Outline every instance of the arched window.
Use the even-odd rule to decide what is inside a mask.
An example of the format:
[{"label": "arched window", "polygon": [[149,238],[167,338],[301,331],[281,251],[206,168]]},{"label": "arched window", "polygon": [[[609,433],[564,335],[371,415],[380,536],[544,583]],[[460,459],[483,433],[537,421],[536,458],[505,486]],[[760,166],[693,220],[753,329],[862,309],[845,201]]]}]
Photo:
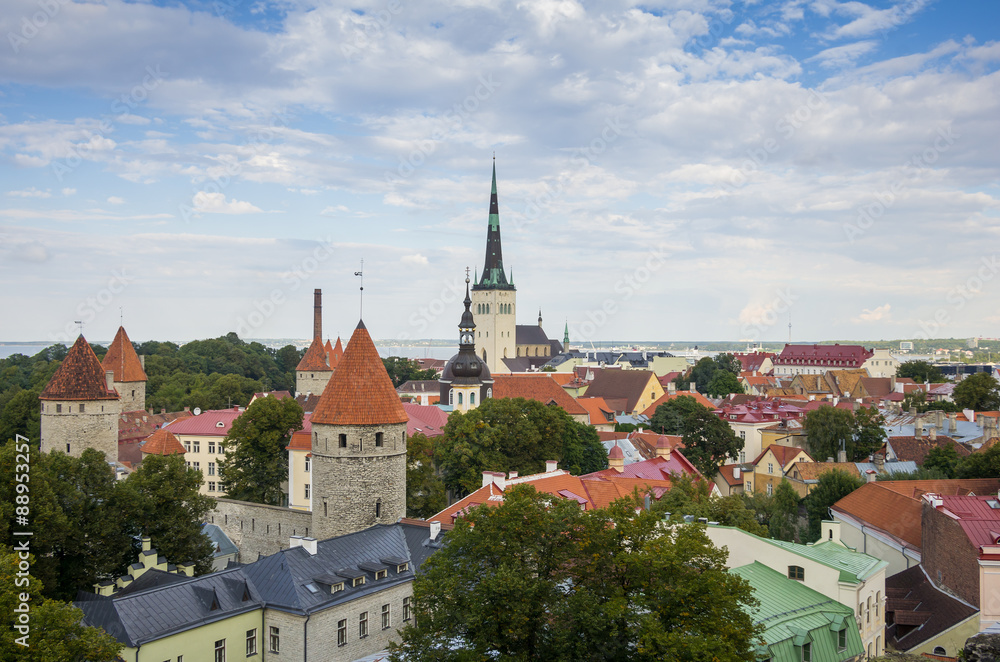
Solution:
[{"label": "arched window", "polygon": [[469,399],[469,404],[474,406],[475,402],[475,392],[470,392]]},{"label": "arched window", "polygon": [[454,402],[454,390],[450,388],[448,394],[449,400],[448,404],[453,406]]},{"label": "arched window", "polygon": [[942,656],[946,656],[947,654],[946,650],[944,647],[940,646],[936,646],[933,651],[934,656],[935,655]]},{"label": "arched window", "polygon": [[460,391],[457,395],[457,404],[461,406],[463,403],[463,395]]},{"label": "arched window", "polygon": [[804,568],[794,565],[789,565],[788,568],[788,578],[790,579],[802,581],[804,580]]},{"label": "arched window", "polygon": [[487,353],[485,349],[483,349],[482,354],[483,361],[488,363],[487,358]]},{"label": "arched window", "polygon": [[486,397],[489,398],[493,397],[492,396],[492,389],[488,387]]}]

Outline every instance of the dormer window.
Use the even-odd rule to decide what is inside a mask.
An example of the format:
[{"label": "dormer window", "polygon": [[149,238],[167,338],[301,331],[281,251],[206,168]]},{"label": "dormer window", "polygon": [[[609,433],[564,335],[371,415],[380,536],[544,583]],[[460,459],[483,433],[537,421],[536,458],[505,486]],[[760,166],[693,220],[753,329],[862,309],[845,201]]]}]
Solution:
[{"label": "dormer window", "polygon": [[331,585],[331,594],[339,592],[345,590],[345,586],[343,582]]},{"label": "dormer window", "polygon": [[375,579],[378,580],[383,579],[387,577],[387,570],[382,569],[384,570],[379,570],[375,572]]},{"label": "dormer window", "polygon": [[404,564],[397,565],[396,570],[397,573],[401,573],[407,571],[408,569],[408,563],[402,563]]},{"label": "dormer window", "polygon": [[788,568],[788,578],[795,580],[804,581],[804,568],[799,566],[791,565]]},{"label": "dormer window", "polygon": [[225,423],[223,421],[220,421],[216,422],[216,427],[219,428],[223,428],[225,427]]},{"label": "dormer window", "polygon": [[357,577],[352,580],[352,587],[357,587],[365,584],[365,577],[361,576],[362,577]]}]

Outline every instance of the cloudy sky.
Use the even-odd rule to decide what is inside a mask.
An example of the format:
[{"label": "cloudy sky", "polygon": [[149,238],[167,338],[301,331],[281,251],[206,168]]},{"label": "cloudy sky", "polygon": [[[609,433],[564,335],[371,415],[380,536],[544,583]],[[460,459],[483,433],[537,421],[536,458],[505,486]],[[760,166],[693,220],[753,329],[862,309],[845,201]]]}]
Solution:
[{"label": "cloudy sky", "polygon": [[643,2],[359,0],[349,3],[320,0],[4,0],[0,32],[0,341],[71,339],[78,319],[91,339],[111,339],[122,315],[132,339],[194,339],[235,331],[252,339],[309,337],[313,287],[324,290],[326,336],[349,335],[359,318],[358,272],[364,259],[364,319],[375,338],[452,338],[456,333],[465,268],[482,271],[493,154],[496,159],[505,262],[518,288],[518,321],[533,324],[541,307],[547,330],[559,338],[567,320],[574,340],[787,339],[806,340],[1000,336],[1000,159],[1000,7],[998,3],[683,0]]}]

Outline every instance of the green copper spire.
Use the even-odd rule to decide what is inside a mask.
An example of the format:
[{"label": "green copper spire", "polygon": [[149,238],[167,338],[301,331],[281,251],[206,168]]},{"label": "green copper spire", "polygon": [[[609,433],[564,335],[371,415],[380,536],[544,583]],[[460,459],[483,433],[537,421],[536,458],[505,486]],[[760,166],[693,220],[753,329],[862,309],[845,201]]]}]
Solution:
[{"label": "green copper spire", "polygon": [[568,321],[567,319],[564,330],[563,349],[564,351],[568,351],[569,343],[569,338]]},{"label": "green copper spire", "polygon": [[473,286],[473,290],[515,289],[512,282],[507,279],[503,266],[500,227],[496,178],[495,158],[494,157],[489,213],[488,230],[484,270],[482,277]]}]

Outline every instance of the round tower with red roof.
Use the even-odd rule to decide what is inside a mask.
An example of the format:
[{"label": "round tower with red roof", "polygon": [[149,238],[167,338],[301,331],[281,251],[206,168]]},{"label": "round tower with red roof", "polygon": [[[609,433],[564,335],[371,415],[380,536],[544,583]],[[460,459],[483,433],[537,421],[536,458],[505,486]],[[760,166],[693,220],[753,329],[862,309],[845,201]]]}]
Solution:
[{"label": "round tower with red roof", "polygon": [[119,395],[113,386],[114,372],[105,370],[85,338],[80,335],[39,397],[41,404],[41,431],[40,448],[42,452],[57,450],[79,457],[85,448],[94,448],[104,453],[109,462],[116,462],[118,457],[118,420],[121,410]]},{"label": "round tower with red roof", "polygon": [[119,394],[121,403],[121,412],[127,412],[145,410],[145,393],[147,378],[142,359],[137,354],[132,343],[124,329],[121,325],[102,362],[103,370],[113,372],[113,386]]},{"label": "round tower with red roof", "polygon": [[312,518],[311,536],[321,539],[356,532],[378,524],[392,524],[406,514],[406,428],[407,416],[364,323],[359,322],[311,417],[312,435],[312,466],[311,470]]}]

